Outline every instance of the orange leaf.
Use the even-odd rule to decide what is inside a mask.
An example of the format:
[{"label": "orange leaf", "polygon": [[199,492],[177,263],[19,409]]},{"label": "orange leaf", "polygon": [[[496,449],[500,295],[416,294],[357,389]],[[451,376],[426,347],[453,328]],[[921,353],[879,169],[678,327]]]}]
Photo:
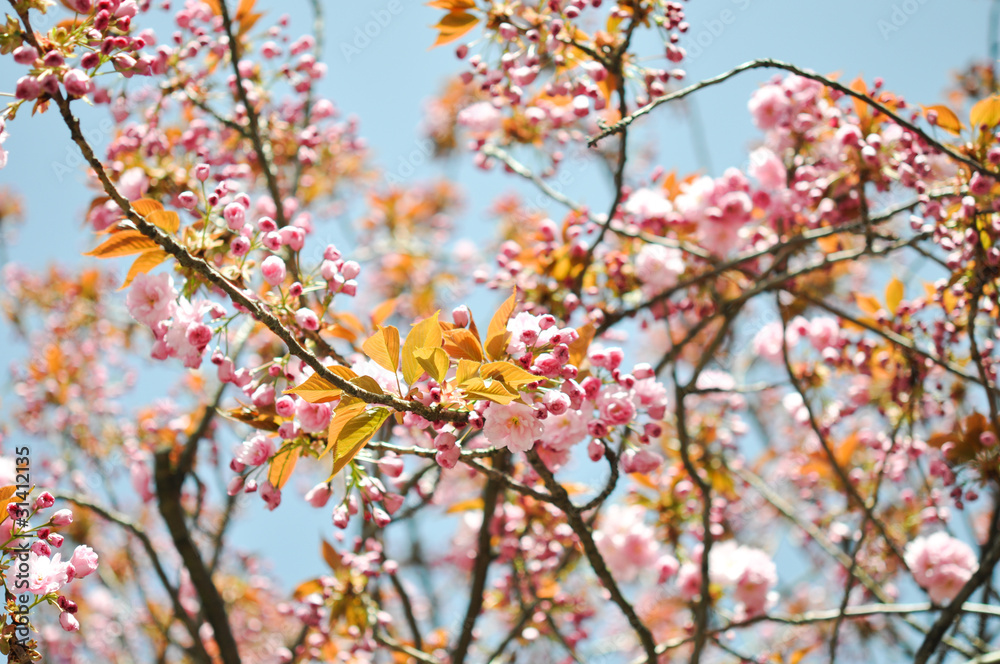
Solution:
[{"label": "orange leaf", "polygon": [[[870,117],[870,109],[867,103],[857,98],[852,98],[856,113],[862,123]],[[863,95],[868,96],[867,86],[862,77],[857,77],[849,86],[850,89]]]},{"label": "orange leaf", "polygon": [[390,414],[390,410],[386,408],[379,408],[374,410],[358,414],[343,426],[335,443],[334,457],[335,461],[331,477],[340,472],[357,454],[375,434]]},{"label": "orange leaf", "polygon": [[342,559],[340,555],[333,546],[329,544],[326,540],[321,540],[321,551],[323,559],[333,571],[339,571],[343,566]]},{"label": "orange leaf", "polygon": [[270,464],[268,474],[268,479],[274,487],[281,489],[290,477],[296,465],[301,453],[301,447],[296,446],[281,450],[275,455]]},{"label": "orange leaf", "polygon": [[150,199],[140,199],[130,203],[131,207],[141,216],[146,217],[151,213],[164,210],[163,205],[157,201]]},{"label": "orange leaf", "polygon": [[515,288],[512,294],[501,306],[492,318],[487,331],[486,352],[490,359],[498,359],[505,354],[509,334],[506,328],[510,317],[516,306],[516,296],[517,292]]},{"label": "orange leaf", "polygon": [[0,523],[7,518],[7,506],[12,502],[20,502],[16,494],[17,489],[16,485],[11,485],[0,488],[0,518]]},{"label": "orange leaf", "polygon": [[180,225],[179,215],[175,211],[158,210],[154,210],[146,216],[147,220],[169,233],[176,233]]},{"label": "orange leaf", "polygon": [[444,513],[450,514],[476,510],[481,510],[483,507],[483,501],[481,497],[477,497],[468,500],[460,501],[450,506]]},{"label": "orange leaf", "polygon": [[132,264],[123,284],[119,290],[127,288],[138,274],[148,272],[163,262],[170,255],[162,250],[153,250],[141,254]]},{"label": "orange leaf", "polygon": [[472,378],[477,376],[479,371],[480,363],[471,360],[461,359],[458,364],[456,376],[456,382],[460,385]]},{"label": "orange leaf", "polygon": [[432,0],[426,4],[428,6],[440,9],[444,9],[450,11],[462,11],[476,8],[475,0]]},{"label": "orange leaf", "polygon": [[473,29],[477,24],[479,19],[473,15],[463,11],[451,12],[444,16],[437,24],[432,27],[438,31],[438,36],[431,48],[452,42],[458,39]]},{"label": "orange leaf", "polygon": [[465,359],[480,362],[484,359],[482,346],[476,335],[469,330],[464,328],[456,328],[447,331],[443,335],[443,347],[452,358],[459,359]]},{"label": "orange leaf", "polygon": [[398,329],[393,326],[383,327],[379,324],[375,333],[364,342],[362,349],[366,355],[382,367],[395,374],[398,368],[399,362],[400,338]]},{"label": "orange leaf", "polygon": [[1000,123],[1000,95],[994,95],[976,103],[972,108],[970,114],[970,123],[974,129],[978,129],[984,126],[988,131]]},{"label": "orange leaf", "polygon": [[294,589],[293,594],[294,598],[300,601],[306,597],[314,593],[318,593],[322,594],[324,587],[319,579],[311,579],[300,584]]},{"label": "orange leaf", "polygon": [[328,431],[328,444],[318,458],[321,458],[334,449],[341,432],[347,423],[360,413],[364,412],[366,407],[365,403],[357,399],[351,398],[349,401],[345,400],[335,409]]},{"label": "orange leaf", "polygon": [[390,316],[394,313],[397,303],[397,298],[392,298],[375,307],[370,316],[373,324],[376,327],[380,325]]},{"label": "orange leaf", "polygon": [[[302,383],[296,387],[285,390],[284,394],[295,394],[310,403],[325,403],[337,399],[341,394],[342,390],[314,373]],[[348,368],[340,366],[329,366],[328,369],[333,373],[347,380],[357,379],[357,374]]]},{"label": "orange leaf", "polygon": [[110,258],[134,254],[159,249],[159,247],[155,242],[136,230],[127,230],[116,233],[95,249],[83,255],[100,258]]},{"label": "orange leaf", "polygon": [[930,106],[921,106],[924,112],[925,119],[931,111],[937,114],[936,125],[949,132],[956,135],[960,134],[964,127],[955,113],[949,107],[942,105],[934,105]]},{"label": "orange leaf", "polygon": [[470,379],[460,386],[471,400],[481,400],[486,399],[503,405],[507,405],[516,399],[520,395],[512,393],[506,388],[502,382],[493,380],[488,383],[481,378],[476,377]]},{"label": "orange leaf", "polygon": [[854,297],[858,307],[865,313],[872,316],[882,309],[882,307],[878,299],[871,295],[858,293],[854,293]]},{"label": "orange leaf", "polygon": [[480,375],[484,378],[501,379],[506,385],[516,389],[526,385],[544,380],[542,377],[533,374],[509,362],[499,361],[483,365],[480,370]]},{"label": "orange leaf", "polygon": [[595,334],[595,329],[592,323],[588,323],[577,329],[578,339],[569,345],[570,356],[569,363],[579,368],[586,355]]}]

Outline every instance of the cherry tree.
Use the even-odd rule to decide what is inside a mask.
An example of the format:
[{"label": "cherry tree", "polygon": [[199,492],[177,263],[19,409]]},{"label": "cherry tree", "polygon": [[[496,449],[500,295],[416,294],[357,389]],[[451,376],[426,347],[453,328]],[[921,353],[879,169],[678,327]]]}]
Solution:
[{"label": "cherry tree", "polygon": [[[843,80],[775,59],[754,60],[700,82],[687,81],[685,4],[664,0],[431,1],[440,18],[426,42],[455,51],[455,73],[428,110],[427,134],[437,158],[455,158],[537,192],[542,207],[513,194],[496,201],[493,245],[472,242],[454,220],[463,195],[452,182],[410,182],[378,173],[357,122],[320,94],[323,4],[314,1],[315,33],[302,35],[249,0],[160,0],[9,0],[0,46],[22,75],[0,85],[12,99],[0,113],[0,142],[41,113],[57,114],[85,163],[93,194],[82,221],[92,234],[84,269],[4,267],[4,315],[26,351],[11,367],[14,387],[0,470],[6,623],[0,650],[15,662],[426,662],[782,662],[843,661],[1000,662],[994,571],[1000,558],[1000,404],[996,355],[1000,262],[1000,97],[992,64],[972,66],[946,104],[915,105],[871,79]],[[759,137],[746,166],[711,175],[679,172],[637,139],[663,108],[757,69],[770,75],[746,103]],[[308,543],[329,569],[287,591],[261,557],[232,543],[232,527],[292,501],[308,503],[328,536]],[[602,164],[613,194],[609,205],[571,198],[557,184],[570,159]],[[93,143],[77,114],[84,103],[102,108],[115,127],[107,146]],[[0,192],[0,221],[25,216],[16,192]],[[349,219],[348,240],[334,244],[323,227]],[[156,374],[156,398],[137,404],[138,384]],[[302,533],[261,533],[301,548]],[[18,163],[0,147],[0,168]]]}]

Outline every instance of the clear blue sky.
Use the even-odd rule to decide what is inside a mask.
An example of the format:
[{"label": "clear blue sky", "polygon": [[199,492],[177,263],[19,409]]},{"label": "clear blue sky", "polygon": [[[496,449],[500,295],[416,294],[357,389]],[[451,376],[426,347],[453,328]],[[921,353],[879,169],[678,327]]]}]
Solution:
[{"label": "clear blue sky", "polygon": [[[846,78],[883,76],[886,87],[916,103],[937,104],[953,70],[986,53],[988,0],[836,1],[693,0],[686,4],[693,39],[701,35],[702,51],[688,67],[689,81],[713,75],[753,58],[773,57],[826,73],[838,71]],[[385,8],[389,3],[374,0],[352,3],[327,3],[325,57],[330,72],[321,90],[345,112],[359,115],[363,132],[381,163],[392,168],[415,148],[423,104],[459,66],[449,47],[428,51],[434,33],[429,28],[441,12],[407,0],[401,0],[404,8],[365,49],[347,62],[340,44],[352,42],[356,29],[371,20],[370,12]],[[56,262],[66,265],[93,263],[80,255],[92,242],[81,221],[89,197],[80,172],[58,181],[53,165],[76,159],[77,152],[55,112],[33,119],[26,113],[8,126],[10,162],[0,173],[0,184],[18,188],[27,202],[28,220],[8,255],[35,269]],[[237,541],[273,560],[280,578],[290,585],[324,569],[314,543],[301,552],[288,544],[303,541],[302,536],[274,537],[271,533],[297,531],[331,536],[330,512],[307,509],[291,492],[277,513],[265,513],[259,500],[248,504],[253,517],[237,529]],[[714,172],[745,163],[748,146],[758,138],[745,107],[752,90],[771,73],[753,72],[699,94],[697,100]],[[483,211],[499,193],[521,184],[496,172],[486,175],[468,167],[470,160],[465,154],[448,166],[426,164],[414,178],[447,173],[465,187],[468,206],[463,227],[470,236],[483,237]],[[663,143],[662,164],[683,173],[698,168],[688,126],[673,110],[661,109],[641,122],[650,139]],[[608,184],[599,182],[585,163],[567,193],[600,209],[608,203]],[[311,21],[306,0],[259,0],[266,21],[290,10],[294,25],[307,29]],[[21,68],[6,57],[0,60],[0,90],[12,91]],[[10,331],[3,330],[0,366],[5,367],[18,351],[9,347]],[[96,127],[104,111],[82,113],[87,126]],[[887,33],[886,24],[899,28]],[[3,402],[12,397],[5,389]]]}]

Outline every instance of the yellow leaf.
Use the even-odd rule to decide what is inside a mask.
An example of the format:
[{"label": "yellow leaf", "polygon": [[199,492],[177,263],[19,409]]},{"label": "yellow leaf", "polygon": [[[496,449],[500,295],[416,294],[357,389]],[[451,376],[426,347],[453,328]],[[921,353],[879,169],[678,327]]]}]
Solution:
[{"label": "yellow leaf", "polygon": [[469,9],[473,9],[476,7],[475,0],[432,0],[426,3],[428,6],[440,9],[444,9],[450,11],[461,11]]},{"label": "yellow leaf", "polygon": [[[870,109],[867,103],[857,98],[852,98],[856,113],[862,123],[870,116]],[[859,77],[850,83],[850,89],[861,94],[868,96],[867,86],[862,77]]]},{"label": "yellow leaf", "polygon": [[468,12],[462,11],[455,12],[453,11],[444,16],[437,24],[432,27],[438,31],[438,36],[431,48],[445,44],[458,39],[473,29],[478,22],[478,18]]},{"label": "yellow leaf", "polygon": [[332,545],[325,540],[321,540],[321,553],[324,560],[333,571],[337,571],[343,568],[343,564],[341,556]]},{"label": "yellow leaf", "polygon": [[347,398],[341,402],[335,410],[328,429],[328,441],[325,448],[318,458],[322,458],[335,448],[336,442],[346,424],[359,414],[364,412],[366,404],[359,399],[351,398]]},{"label": "yellow leaf", "polygon": [[502,379],[505,384],[514,388],[519,388],[526,385],[544,380],[542,377],[533,374],[509,362],[499,361],[490,363],[483,365],[480,369],[480,375],[484,378]]},{"label": "yellow leaf", "polygon": [[12,502],[20,502],[16,494],[17,489],[16,485],[11,485],[0,488],[0,523],[8,517],[7,510],[7,506]]},{"label": "yellow leaf", "polygon": [[160,228],[170,233],[176,233],[180,225],[179,215],[175,211],[155,210],[146,215],[146,219]]},{"label": "yellow leaf", "polygon": [[[295,394],[310,403],[326,403],[337,399],[342,393],[341,389],[331,384],[317,374],[313,374],[298,386],[284,391],[285,394]],[[328,368],[331,372],[348,380],[356,379],[358,375],[348,368],[340,366],[329,366]]]},{"label": "yellow leaf", "polygon": [[162,250],[156,250],[143,253],[134,261],[122,285],[119,290],[127,288],[138,274],[148,272],[163,262],[170,255]]},{"label": "yellow leaf", "polygon": [[474,498],[458,502],[450,506],[445,513],[449,514],[477,510],[481,510],[483,507],[483,502],[481,497]]},{"label": "yellow leaf", "polygon": [[375,333],[364,342],[362,349],[366,355],[382,367],[395,374],[398,368],[399,360],[400,338],[398,329],[393,326],[383,327],[379,324]]},{"label": "yellow leaf", "polygon": [[444,382],[446,376],[450,365],[450,361],[448,355],[441,347],[436,348],[422,348],[414,351],[414,356],[419,364],[430,377],[440,384]]},{"label": "yellow leaf", "polygon": [[937,114],[936,124],[944,130],[956,135],[960,134],[964,127],[955,113],[949,107],[942,105],[933,105],[931,106],[921,106],[924,112],[925,119],[931,111]]},{"label": "yellow leaf", "polygon": [[974,129],[984,128],[989,131],[998,124],[1000,124],[1000,95],[994,95],[976,103],[972,108],[970,114],[970,123]]},{"label": "yellow leaf", "polygon": [[887,309],[890,313],[895,314],[903,298],[905,290],[904,284],[898,279],[894,277],[887,286],[885,294]]},{"label": "yellow leaf", "polygon": [[454,328],[443,333],[443,346],[445,350],[452,358],[459,359],[466,359],[481,362],[484,358],[483,353],[483,349],[479,340],[475,334],[469,330],[464,328]]},{"label": "yellow leaf", "polygon": [[157,244],[137,230],[124,230],[116,233],[98,247],[83,255],[100,258],[108,258],[117,257],[160,249]]},{"label": "yellow leaf", "polygon": [[954,311],[958,303],[958,298],[949,287],[942,294],[942,304],[946,312],[950,314]]},{"label": "yellow leaf", "polygon": [[466,381],[461,387],[470,399],[477,400],[481,400],[486,399],[503,405],[507,405],[516,399],[520,395],[511,393],[500,381],[493,380],[488,383],[481,378],[476,377]]},{"label": "yellow leaf", "polygon": [[472,378],[476,377],[481,363],[463,359],[459,361],[456,376],[456,382],[460,385]]},{"label": "yellow leaf", "polygon": [[147,217],[150,213],[163,210],[163,205],[156,201],[151,199],[140,199],[130,203],[131,206],[140,216]]},{"label": "yellow leaf", "polygon": [[402,349],[402,369],[405,380],[409,384],[416,382],[424,372],[424,368],[419,363],[414,354],[416,350],[423,348],[431,348],[440,347],[442,342],[442,333],[438,318],[439,312],[435,312],[432,316],[425,319],[414,325],[407,336]]},{"label": "yellow leaf", "polygon": [[365,390],[380,395],[385,393],[377,381],[373,378],[369,376],[360,376],[351,379],[351,382]]},{"label": "yellow leaf", "polygon": [[496,360],[503,356],[506,352],[507,342],[509,335],[507,329],[507,324],[516,306],[516,287],[512,294],[501,306],[490,321],[487,332],[486,351],[489,358]]},{"label": "yellow leaf", "polygon": [[273,486],[280,489],[285,485],[296,465],[301,453],[301,447],[295,446],[281,450],[275,455],[270,464],[268,474],[268,479]]},{"label": "yellow leaf", "polygon": [[344,425],[335,443],[333,475],[339,473],[357,454],[374,435],[388,417],[390,413],[389,409],[379,408],[372,411],[364,412],[356,416]]},{"label": "yellow leaf", "polygon": [[856,293],[853,295],[858,306],[865,314],[874,315],[883,308],[875,296],[866,294]]},{"label": "yellow leaf", "polygon": [[324,587],[319,579],[311,579],[300,584],[294,589],[293,594],[294,598],[300,601],[306,597],[314,593],[323,593]]}]

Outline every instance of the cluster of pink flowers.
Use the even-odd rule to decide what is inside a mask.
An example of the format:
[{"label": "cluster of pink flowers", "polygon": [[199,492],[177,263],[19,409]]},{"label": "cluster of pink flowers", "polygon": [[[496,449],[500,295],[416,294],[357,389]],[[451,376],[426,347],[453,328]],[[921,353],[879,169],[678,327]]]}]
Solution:
[{"label": "cluster of pink flowers", "polygon": [[141,274],[136,276],[126,300],[131,315],[138,321],[150,327],[154,333],[155,341],[151,355],[156,359],[163,360],[173,356],[181,359],[187,368],[196,368],[200,366],[204,352],[214,335],[213,330],[203,321],[206,314],[215,319],[222,317],[226,311],[219,305],[205,300],[193,303],[184,298],[178,299],[171,276],[165,273],[155,275]]},{"label": "cluster of pink flowers", "polygon": [[645,572],[657,571],[661,582],[677,568],[677,561],[671,556],[664,552],[653,528],[645,522],[646,509],[637,505],[611,505],[606,509],[594,534],[594,540],[602,556],[617,579],[624,582],[629,582],[637,579]]},{"label": "cluster of pink flowers", "polygon": [[783,337],[789,350],[795,347],[801,339],[807,339],[813,347],[825,357],[832,358],[838,356],[842,341],[840,327],[834,318],[821,316],[808,320],[800,316],[788,322],[787,328],[779,321],[768,323],[758,331],[752,342],[753,353],[769,362],[783,363],[782,343]]},{"label": "cluster of pink flowers", "polygon": [[[81,627],[76,617],[77,605],[59,593],[65,585],[77,579],[85,578],[97,570],[99,557],[90,546],[78,545],[68,560],[62,560],[62,553],[52,551],[63,546],[65,537],[55,532],[55,528],[69,525],[73,520],[73,512],[67,508],[55,511],[41,527],[23,528],[19,523],[27,523],[31,517],[55,505],[55,498],[48,492],[42,492],[28,509],[15,502],[8,505],[6,518],[0,525],[0,539],[4,539],[3,558],[9,567],[4,582],[8,591],[17,598],[25,589],[37,597],[29,609],[47,600],[60,608],[59,624],[67,631],[77,631]],[[29,538],[33,539],[29,546]]]},{"label": "cluster of pink flowers", "polygon": [[[777,601],[777,593],[773,591],[778,581],[776,566],[771,558],[762,550],[737,544],[732,539],[712,546],[709,556],[709,570],[710,582],[731,591],[739,614],[749,617],[761,614]],[[701,590],[701,555],[697,552],[692,560],[681,565],[677,575],[677,583],[681,596],[688,601],[696,600]]]},{"label": "cluster of pink flowers", "polygon": [[915,581],[926,591],[934,603],[943,604],[952,600],[969,580],[978,568],[977,556],[966,543],[951,536],[944,532],[938,532],[928,536],[921,536],[907,544],[904,554],[907,565],[913,573]]}]

